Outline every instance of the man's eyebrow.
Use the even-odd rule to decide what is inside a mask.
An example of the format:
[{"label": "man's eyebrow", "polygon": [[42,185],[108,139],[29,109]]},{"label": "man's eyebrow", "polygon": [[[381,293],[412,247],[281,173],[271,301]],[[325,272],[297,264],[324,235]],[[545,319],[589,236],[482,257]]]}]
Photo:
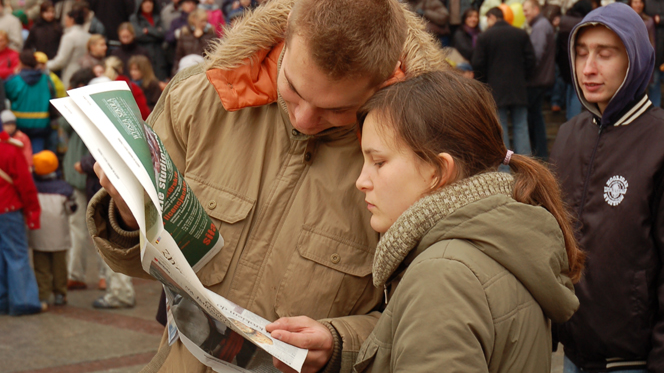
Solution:
[{"label": "man's eyebrow", "polygon": [[283,71],[284,72],[284,76],[289,86],[289,88],[301,98],[303,98],[297,90],[293,85],[291,81],[288,77],[288,75],[286,72],[285,67]]},{"label": "man's eyebrow", "polygon": [[[306,100],[302,96],[297,90],[292,83],[287,74],[285,69],[285,67],[283,72],[286,80],[290,89],[300,97],[301,99]],[[355,106],[353,105],[349,105],[347,106],[332,108],[319,108],[323,110],[334,111],[343,111],[351,109]]]},{"label": "man's eyebrow", "polygon": [[[597,44],[595,49],[613,49],[619,51],[623,50],[622,49],[621,47],[617,45],[607,44]],[[577,42],[575,46],[576,47],[588,48],[588,44],[581,42]]]}]

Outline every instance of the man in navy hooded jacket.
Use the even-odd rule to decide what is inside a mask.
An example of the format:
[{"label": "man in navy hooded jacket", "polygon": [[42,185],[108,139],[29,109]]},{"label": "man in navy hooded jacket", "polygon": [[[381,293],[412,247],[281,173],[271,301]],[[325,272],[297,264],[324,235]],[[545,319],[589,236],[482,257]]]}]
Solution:
[{"label": "man in navy hooded jacket", "polygon": [[591,11],[571,32],[569,51],[573,79],[577,94],[588,111],[578,115],[562,126],[550,157],[556,168],[566,200],[575,213],[578,225],[577,238],[588,255],[584,277],[575,287],[581,307],[570,320],[559,327],[559,336],[565,351],[565,372],[596,371],[664,372],[664,274],[662,270],[664,258],[664,203],[662,199],[664,168],[664,111],[652,105],[646,93],[655,62],[655,56],[644,24],[636,13],[620,2]]}]

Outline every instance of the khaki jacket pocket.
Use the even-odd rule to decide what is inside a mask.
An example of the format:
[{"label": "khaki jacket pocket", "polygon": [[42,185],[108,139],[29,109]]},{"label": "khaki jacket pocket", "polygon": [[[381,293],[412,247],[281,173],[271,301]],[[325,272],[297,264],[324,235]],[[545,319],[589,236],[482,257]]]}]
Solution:
[{"label": "khaki jacket pocket", "polygon": [[371,285],[371,272],[374,253],[373,249],[342,237],[332,235],[305,225],[297,241],[297,249],[293,254],[277,291],[275,306],[276,313],[281,317],[303,315],[316,319],[349,315],[359,302],[372,302],[374,292],[365,290]]},{"label": "khaki jacket pocket", "polygon": [[245,226],[245,221],[253,207],[255,201],[231,191],[211,186],[200,181],[195,177],[187,177],[186,180],[189,185],[208,215],[217,227],[224,240],[224,246],[216,256],[197,273],[203,285],[210,286],[220,283],[224,278],[239,242],[241,233]]},{"label": "khaki jacket pocket", "polygon": [[369,372],[372,370],[371,368],[376,358],[379,348],[375,335],[372,333],[364,343],[359,351],[357,359],[353,367],[353,372],[358,373]]}]

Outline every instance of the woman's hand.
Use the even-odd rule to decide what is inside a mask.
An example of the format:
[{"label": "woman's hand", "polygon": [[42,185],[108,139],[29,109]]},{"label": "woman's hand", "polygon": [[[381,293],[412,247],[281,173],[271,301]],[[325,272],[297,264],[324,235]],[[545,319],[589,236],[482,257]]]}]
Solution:
[{"label": "woman's hand", "polygon": [[[334,345],[334,339],[329,329],[324,325],[315,320],[305,316],[289,317],[281,318],[266,326],[266,330],[271,333],[272,337],[292,345],[309,350],[301,371],[303,373],[314,373],[319,371],[325,366],[332,356]],[[295,371],[282,362],[273,357],[274,366],[282,372],[290,373]]]}]

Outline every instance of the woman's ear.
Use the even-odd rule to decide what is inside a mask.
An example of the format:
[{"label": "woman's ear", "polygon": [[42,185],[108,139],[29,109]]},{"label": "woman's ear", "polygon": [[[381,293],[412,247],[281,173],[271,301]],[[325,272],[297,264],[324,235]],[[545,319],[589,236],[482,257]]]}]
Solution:
[{"label": "woman's ear", "polygon": [[456,180],[458,174],[456,164],[454,159],[449,153],[443,152],[438,154],[438,156],[441,166],[441,175],[435,188],[436,189],[446,185],[450,184]]}]

